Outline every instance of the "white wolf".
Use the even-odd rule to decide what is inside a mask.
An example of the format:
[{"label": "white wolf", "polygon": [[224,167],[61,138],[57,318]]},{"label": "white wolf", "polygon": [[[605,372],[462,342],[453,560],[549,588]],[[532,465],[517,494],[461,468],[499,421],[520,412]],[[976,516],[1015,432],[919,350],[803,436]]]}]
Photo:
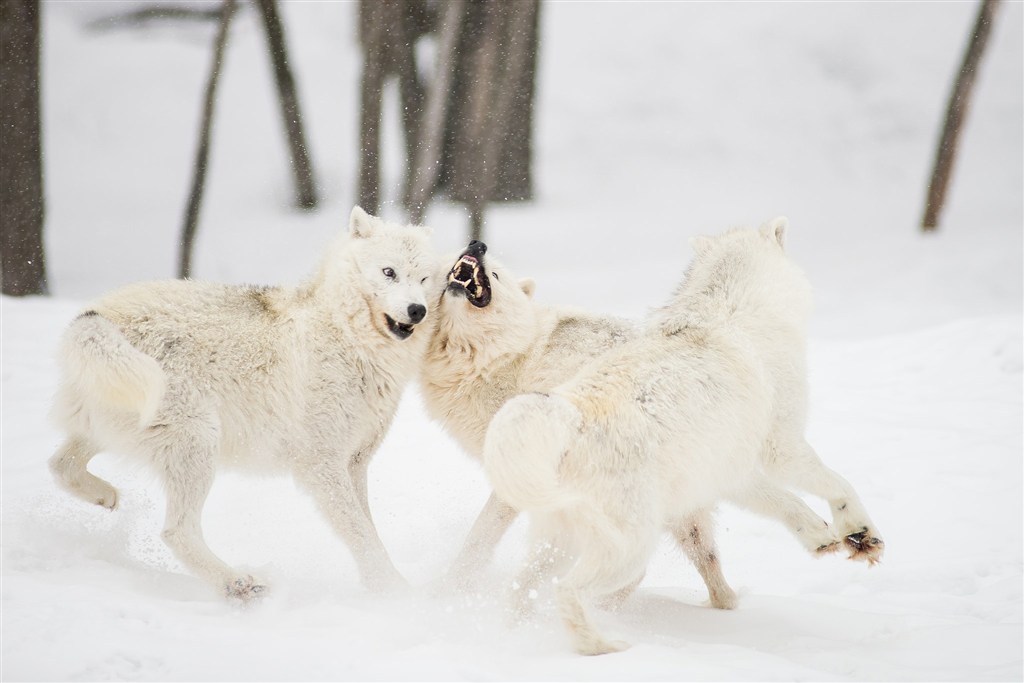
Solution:
[{"label": "white wolf", "polygon": [[376,590],[402,584],[373,525],[367,501],[367,467],[396,410],[404,385],[414,376],[428,341],[426,333],[413,334],[426,316],[439,265],[424,227],[390,225],[356,207],[351,213],[349,230],[333,242],[314,277],[299,287],[253,287],[182,281],[150,282],[128,286],[103,297],[70,324],[60,346],[61,383],[52,414],[68,437],[49,462],[58,483],[79,498],[112,509],[117,505],[117,490],[85,469],[89,460],[102,449],[146,459],[165,484],[167,505],[163,539],[187,568],[233,597],[250,598],[264,590],[260,581],[225,564],[206,546],[200,526],[202,509],[218,467],[290,470],[352,550],[365,585]]},{"label": "white wolf", "polygon": [[[448,274],[448,283],[432,325],[435,329],[420,374],[427,411],[438,420],[471,456],[482,459],[485,432],[492,417],[507,400],[520,393],[547,391],[572,377],[579,369],[603,353],[639,335],[637,325],[619,318],[589,314],[576,310],[540,306],[533,301],[534,283],[531,279],[518,280],[491,257],[485,257],[487,246],[475,240],[458,258]],[[713,538],[709,511],[695,509],[687,519],[673,520],[669,529],[694,563],[708,587],[711,604],[719,608],[733,608],[736,597],[721,573]],[[453,568],[450,579],[463,587],[489,555],[516,515],[516,510],[492,494],[479,516]]]},{"label": "white wolf", "polygon": [[[805,375],[805,323],[810,307],[810,289],[804,276],[782,251],[786,221],[780,217],[758,230],[740,230],[695,240],[696,258],[669,303],[656,312],[645,335],[607,353],[569,381],[548,392],[521,396],[508,401],[495,416],[485,437],[485,469],[498,496],[531,515],[539,555],[519,580],[524,594],[549,568],[557,574],[556,596],[561,615],[580,654],[599,654],[623,649],[627,644],[606,641],[588,620],[584,606],[588,597],[620,590],[641,576],[661,529],[723,498],[783,521],[811,553],[830,552],[845,544],[851,557],[875,563],[884,550],[879,534],[850,484],[822,464],[804,436],[807,395]],[[829,500],[834,526],[830,526],[781,484],[790,484]]]}]

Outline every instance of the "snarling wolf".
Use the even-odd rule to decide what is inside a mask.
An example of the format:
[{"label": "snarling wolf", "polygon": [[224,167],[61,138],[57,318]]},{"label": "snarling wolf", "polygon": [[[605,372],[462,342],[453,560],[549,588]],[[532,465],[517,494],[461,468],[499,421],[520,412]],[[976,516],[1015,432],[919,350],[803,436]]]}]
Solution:
[{"label": "snarling wolf", "polygon": [[[447,285],[433,323],[435,329],[420,373],[427,409],[472,457],[482,459],[485,433],[492,417],[507,400],[523,393],[548,391],[565,381],[600,356],[638,336],[639,326],[625,320],[571,309],[541,306],[532,299],[535,287],[532,279],[518,279],[488,254],[486,245],[476,240],[458,257],[448,272]],[[722,574],[714,544],[710,510],[694,509],[688,517],[672,520],[667,529],[689,555],[708,587],[711,604],[719,608],[732,608],[736,598]],[[447,579],[456,586],[465,587],[484,563],[517,514],[515,508],[492,494],[478,517]]]}]

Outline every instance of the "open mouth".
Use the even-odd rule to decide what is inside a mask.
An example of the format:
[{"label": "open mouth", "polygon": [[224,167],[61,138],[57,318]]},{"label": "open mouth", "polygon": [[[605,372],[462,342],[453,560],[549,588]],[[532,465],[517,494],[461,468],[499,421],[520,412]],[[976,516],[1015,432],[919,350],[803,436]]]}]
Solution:
[{"label": "open mouth", "polygon": [[479,308],[486,307],[491,301],[491,288],[485,271],[480,260],[476,257],[469,253],[463,253],[449,272],[447,291],[453,294],[463,294],[471,304]]},{"label": "open mouth", "polygon": [[397,339],[402,340],[406,339],[411,336],[414,330],[414,324],[401,323],[396,321],[388,315],[385,314],[386,323],[389,330]]}]

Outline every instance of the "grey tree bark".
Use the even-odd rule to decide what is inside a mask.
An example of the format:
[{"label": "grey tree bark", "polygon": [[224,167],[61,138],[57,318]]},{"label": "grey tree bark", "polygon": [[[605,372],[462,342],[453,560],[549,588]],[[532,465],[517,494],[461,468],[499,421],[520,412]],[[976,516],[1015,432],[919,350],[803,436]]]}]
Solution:
[{"label": "grey tree bark", "polygon": [[264,24],[267,36],[269,49],[273,65],[276,85],[291,156],[291,164],[296,190],[296,203],[300,208],[309,209],[317,207],[317,198],[312,165],[309,156],[294,79],[288,61],[283,26],[279,16],[277,0],[255,0]]},{"label": "grey tree bark", "polygon": [[200,134],[194,167],[193,181],[185,216],[181,239],[178,275],[181,279],[191,277],[193,248],[204,188],[209,155],[209,148],[217,86],[223,63],[223,58],[231,19],[236,7],[236,0],[224,0],[218,31],[215,38],[213,60],[206,88],[202,113]]},{"label": "grey tree bark", "polygon": [[43,237],[44,207],[41,143],[39,54],[40,44],[39,0],[3,0],[0,4],[0,234],[0,274],[3,294],[18,296],[48,294]]},{"label": "grey tree bark", "polygon": [[922,221],[922,229],[927,232],[936,230],[944,203],[958,147],[960,136],[969,106],[971,94],[979,65],[987,43],[998,0],[982,0],[967,48],[950,96],[943,128],[936,154],[931,178],[927,194],[925,211]]}]

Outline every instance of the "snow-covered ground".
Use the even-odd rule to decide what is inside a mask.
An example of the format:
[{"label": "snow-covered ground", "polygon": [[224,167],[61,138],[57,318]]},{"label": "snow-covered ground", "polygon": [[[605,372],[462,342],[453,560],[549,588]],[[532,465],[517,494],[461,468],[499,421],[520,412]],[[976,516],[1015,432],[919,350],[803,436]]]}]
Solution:
[{"label": "snow-covered ground", "polygon": [[[507,629],[501,591],[524,549],[525,523],[517,522],[476,594],[454,596],[433,592],[488,493],[483,474],[427,416],[412,388],[371,468],[371,502],[378,527],[397,565],[415,587],[407,594],[379,598],[361,589],[349,553],[290,480],[221,477],[204,514],[208,542],[223,558],[271,577],[273,593],[252,608],[232,607],[183,570],[159,540],[163,500],[155,480],[129,462],[99,456],[92,465],[123,492],[115,513],[80,504],[55,489],[44,463],[61,438],[45,418],[56,380],[53,352],[59,332],[89,298],[125,282],[172,277],[213,27],[193,24],[89,32],[85,24],[132,5],[78,1],[43,3],[47,247],[53,298],[2,299],[2,680],[588,679],[593,680],[1022,680],[1022,288],[1024,93],[1021,2],[1003,3],[978,80],[940,233],[925,237],[915,230],[952,75],[976,10],[975,3],[545,3],[536,134],[537,202],[492,209],[486,240],[509,267],[537,278],[539,299],[639,317],[665,297],[686,266],[689,236],[788,214],[791,250],[817,289],[811,344],[811,439],[827,462],[855,484],[888,543],[884,563],[872,569],[833,557],[813,560],[780,525],[722,506],[717,536],[724,570],[742,600],[736,612],[712,611],[696,571],[667,542],[653,560],[644,584],[619,612],[599,616],[609,633],[634,643],[628,652],[599,658],[577,658],[550,608],[528,626]],[[263,37],[249,8],[238,14],[227,53],[196,259],[197,277],[232,282],[292,282],[304,276],[354,203],[359,62],[353,2],[285,2],[283,12],[324,204],[313,213],[293,212],[286,154]],[[461,208],[440,204],[427,214],[440,250],[457,250],[465,242],[466,220]],[[389,92],[386,215],[392,218],[401,161],[396,96]]]}]

